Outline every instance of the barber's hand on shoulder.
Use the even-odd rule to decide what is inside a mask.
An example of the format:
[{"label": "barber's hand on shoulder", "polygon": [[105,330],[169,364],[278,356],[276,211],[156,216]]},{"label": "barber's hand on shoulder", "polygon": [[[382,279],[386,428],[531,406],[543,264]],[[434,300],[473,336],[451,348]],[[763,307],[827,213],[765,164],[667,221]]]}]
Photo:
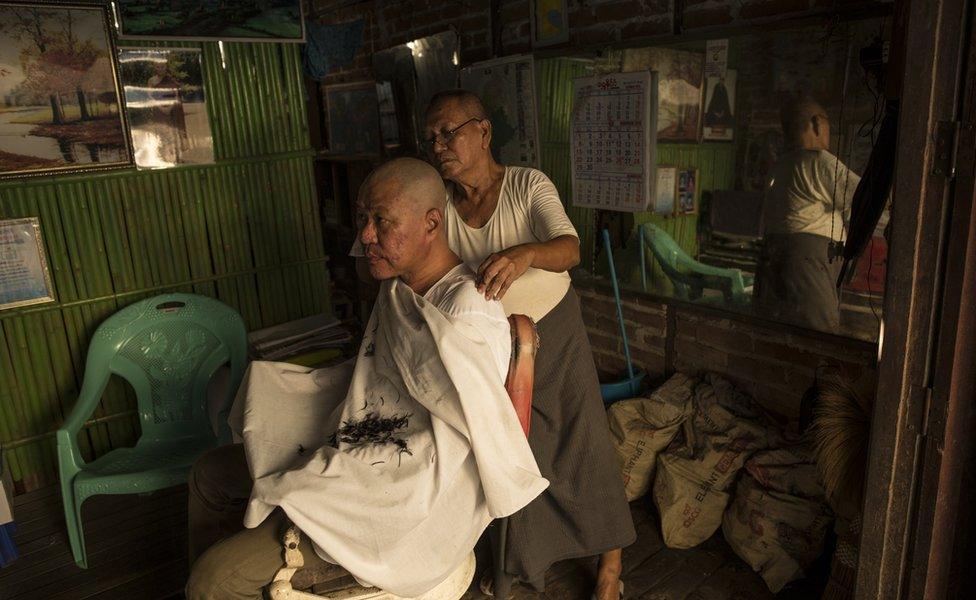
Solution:
[{"label": "barber's hand on shoulder", "polygon": [[486,299],[501,300],[513,282],[523,275],[532,264],[535,256],[535,250],[528,244],[511,247],[488,256],[478,268],[478,291],[485,294]]}]

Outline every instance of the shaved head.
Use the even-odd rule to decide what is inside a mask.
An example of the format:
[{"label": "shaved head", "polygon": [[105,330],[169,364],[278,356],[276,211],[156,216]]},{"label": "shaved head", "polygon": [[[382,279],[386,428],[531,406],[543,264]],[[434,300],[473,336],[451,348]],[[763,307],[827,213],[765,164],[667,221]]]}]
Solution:
[{"label": "shaved head", "polygon": [[799,145],[807,129],[815,118],[827,120],[826,112],[821,104],[809,96],[803,95],[788,100],[781,109],[781,118],[783,131],[788,145]]},{"label": "shaved head", "polygon": [[475,94],[467,90],[459,89],[453,89],[443,90],[437,93],[431,98],[426,111],[428,115],[441,106],[448,103],[454,103],[472,117],[483,119],[487,118],[487,114],[484,106],[480,98]]},{"label": "shaved head", "polygon": [[360,198],[381,188],[395,195],[398,201],[409,203],[412,210],[423,212],[433,208],[443,211],[446,203],[446,191],[442,180],[436,169],[426,162],[412,158],[398,158],[383,164],[370,173],[360,188]]},{"label": "shaved head", "polygon": [[372,278],[379,280],[399,277],[413,287],[435,282],[443,273],[436,270],[446,265],[454,266],[460,260],[449,250],[444,223],[446,194],[443,182],[436,170],[426,162],[412,158],[399,158],[383,164],[370,173],[360,188],[357,204],[357,219],[360,228],[359,236]]}]

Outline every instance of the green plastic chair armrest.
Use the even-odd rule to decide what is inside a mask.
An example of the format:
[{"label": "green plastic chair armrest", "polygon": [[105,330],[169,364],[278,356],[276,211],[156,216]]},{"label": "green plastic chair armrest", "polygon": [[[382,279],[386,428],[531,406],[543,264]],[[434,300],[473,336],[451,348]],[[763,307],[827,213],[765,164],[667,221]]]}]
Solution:
[{"label": "green plastic chair armrest", "polygon": [[[716,267],[702,263],[691,258],[684,251],[665,231],[649,223],[641,224],[643,242],[654,255],[662,254],[669,259],[670,268],[681,273],[683,278],[698,280],[693,282],[682,282],[683,285],[692,286],[695,296],[700,296],[702,288],[723,290],[727,295],[733,298],[745,295],[745,283],[742,272],[738,269]],[[675,276],[667,274],[673,280]]]},{"label": "green plastic chair armrest", "polygon": [[57,449],[61,458],[66,460],[68,464],[62,464],[62,478],[67,474],[74,476],[85,463],[81,456],[77,441],[77,436],[87,420],[94,412],[109,381],[109,374],[107,370],[93,368],[90,361],[86,368],[86,376],[83,381],[82,389],[72,410],[56,433]]},{"label": "green plastic chair armrest", "polygon": [[64,430],[72,435],[77,435],[83,427],[85,422],[94,412],[108,383],[110,375],[107,369],[103,370],[98,369],[86,368],[86,374],[77,401],[69,414],[61,426],[60,430]]}]

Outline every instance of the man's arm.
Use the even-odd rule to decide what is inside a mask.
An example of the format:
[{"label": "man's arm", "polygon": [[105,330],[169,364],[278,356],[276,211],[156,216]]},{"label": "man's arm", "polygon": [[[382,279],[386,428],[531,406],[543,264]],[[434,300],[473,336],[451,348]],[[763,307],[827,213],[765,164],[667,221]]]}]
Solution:
[{"label": "man's arm", "polygon": [[513,282],[523,275],[529,267],[555,272],[563,272],[579,264],[580,258],[579,240],[575,235],[565,234],[547,241],[522,244],[489,255],[478,268],[478,290],[491,299],[501,299]]}]

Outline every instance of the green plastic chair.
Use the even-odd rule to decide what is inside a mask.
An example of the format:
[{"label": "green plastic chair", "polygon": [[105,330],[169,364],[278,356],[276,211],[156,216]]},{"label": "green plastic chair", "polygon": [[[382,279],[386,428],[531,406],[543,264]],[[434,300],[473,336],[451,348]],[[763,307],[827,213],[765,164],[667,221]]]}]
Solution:
[{"label": "green plastic chair", "polygon": [[[77,565],[88,568],[80,510],[85,498],[100,494],[146,493],[185,482],[191,464],[205,451],[230,438],[224,418],[219,441],[215,434],[207,412],[207,386],[217,368],[229,362],[230,374],[226,395],[221,401],[221,415],[225,415],[242,378],[247,358],[247,341],[244,323],[238,312],[216,300],[198,295],[176,293],[157,296],[133,304],[111,316],[98,327],[89,346],[83,384],[77,403],[56,435],[62,496],[71,549]],[[112,373],[122,377],[134,387],[142,432],[134,447],[116,449],[87,464],[82,460],[77,441],[78,433],[97,406]]]},{"label": "green plastic chair", "polygon": [[702,299],[705,289],[713,289],[721,291],[726,302],[741,304],[750,302],[753,277],[733,268],[719,268],[696,261],[686,254],[669,234],[652,223],[644,223],[638,227],[639,237],[641,279],[643,290],[647,290],[645,247],[649,248],[664,272],[671,281],[679,298],[693,301]]}]

